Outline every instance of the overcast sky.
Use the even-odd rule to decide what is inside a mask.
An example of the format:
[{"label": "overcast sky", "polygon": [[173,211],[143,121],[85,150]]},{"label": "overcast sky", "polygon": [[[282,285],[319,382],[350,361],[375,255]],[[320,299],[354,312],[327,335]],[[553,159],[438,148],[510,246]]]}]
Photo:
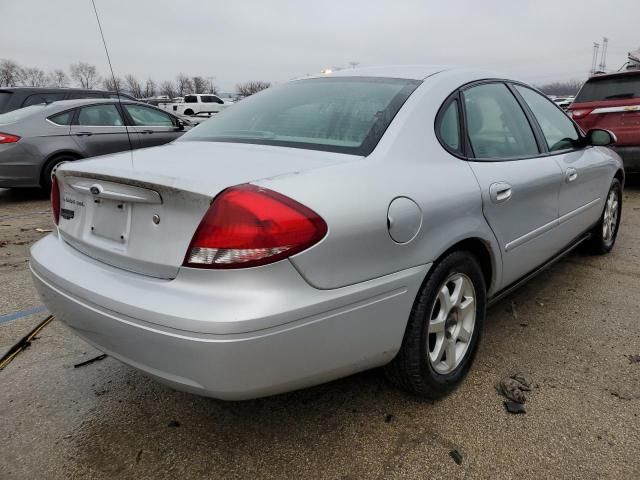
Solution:
[{"label": "overcast sky", "polygon": [[[216,78],[215,83],[224,91],[233,91],[236,83],[249,80],[281,81],[356,61],[363,66],[391,64],[432,63],[483,66],[538,84],[550,81],[585,77],[591,64],[593,42],[609,36],[608,69],[618,69],[626,59],[626,52],[640,47],[640,0],[236,0],[232,1],[146,0],[96,0],[116,75],[132,73],[142,80],[150,76],[156,80],[173,79],[178,72]],[[109,71],[90,0],[1,0],[0,58],[10,58],[25,66],[38,66],[47,70],[82,60],[95,64],[102,75]]]}]

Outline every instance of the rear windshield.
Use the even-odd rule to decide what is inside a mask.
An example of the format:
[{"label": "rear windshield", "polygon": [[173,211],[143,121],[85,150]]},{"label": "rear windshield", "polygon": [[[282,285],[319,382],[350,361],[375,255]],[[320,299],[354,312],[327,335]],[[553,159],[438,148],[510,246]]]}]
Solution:
[{"label": "rear windshield", "polygon": [[576,103],[581,102],[588,102],[608,100],[616,100],[636,98],[640,98],[640,75],[633,75],[626,77],[619,77],[596,79],[592,79],[587,81],[579,93],[575,100]]},{"label": "rear windshield", "polygon": [[180,141],[205,141],[262,144],[327,151],[367,156],[375,147],[395,115],[420,82],[415,80],[360,77],[338,77],[294,81],[278,87],[273,87],[251,96],[235,104],[181,137]]},{"label": "rear windshield", "polygon": [[33,114],[34,113],[47,107],[47,104],[37,104],[33,105],[8,112],[0,115],[0,125],[3,125],[15,123]]},{"label": "rear windshield", "polygon": [[4,112],[6,109],[8,105],[11,94],[10,92],[0,92],[0,113]]}]

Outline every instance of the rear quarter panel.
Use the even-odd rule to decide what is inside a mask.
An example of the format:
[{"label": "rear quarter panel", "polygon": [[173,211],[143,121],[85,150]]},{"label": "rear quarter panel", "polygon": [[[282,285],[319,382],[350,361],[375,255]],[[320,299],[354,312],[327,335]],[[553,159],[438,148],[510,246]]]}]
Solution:
[{"label": "rear quarter panel", "polygon": [[[480,238],[492,253],[491,260],[494,272],[492,289],[500,283],[501,262],[495,238],[484,220],[479,186],[468,164],[446,152],[434,135],[434,119],[439,108],[448,95],[467,80],[463,73],[453,74],[444,73],[426,80],[413,94],[398,114],[372,154],[359,160],[297,175],[287,175],[257,182],[293,198],[313,209],[327,222],[329,231],[325,239],[312,248],[293,257],[292,262],[310,284],[321,289],[338,288],[434,261],[457,242],[470,238]],[[398,196],[410,197],[419,205],[422,211],[422,226],[416,237],[407,244],[398,244],[391,239],[387,226],[387,213],[391,201]]]}]

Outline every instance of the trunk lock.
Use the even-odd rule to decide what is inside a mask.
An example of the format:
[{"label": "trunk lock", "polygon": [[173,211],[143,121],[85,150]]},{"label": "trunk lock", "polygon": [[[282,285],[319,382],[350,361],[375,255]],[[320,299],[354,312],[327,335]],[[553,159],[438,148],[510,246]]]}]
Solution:
[{"label": "trunk lock", "polygon": [[160,216],[158,214],[154,214],[152,218],[153,223],[157,225],[158,224],[160,223]]}]

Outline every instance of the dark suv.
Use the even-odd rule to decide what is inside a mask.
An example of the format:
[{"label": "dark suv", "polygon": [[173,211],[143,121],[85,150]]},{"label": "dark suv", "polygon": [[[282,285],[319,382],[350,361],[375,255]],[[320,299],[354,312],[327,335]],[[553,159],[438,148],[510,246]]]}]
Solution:
[{"label": "dark suv", "polygon": [[[46,103],[62,100],[80,99],[89,98],[116,98],[119,96],[115,92],[96,90],[69,88],[52,88],[30,87],[4,87],[0,89],[0,114],[35,104]],[[120,93],[120,97],[124,99],[136,101],[136,99],[126,94]]]},{"label": "dark suv", "polygon": [[640,173],[640,69],[630,69],[619,73],[596,75],[588,79],[568,109],[571,116],[585,132],[595,128],[610,130],[616,135],[617,141],[613,149],[622,157],[626,172]]}]

